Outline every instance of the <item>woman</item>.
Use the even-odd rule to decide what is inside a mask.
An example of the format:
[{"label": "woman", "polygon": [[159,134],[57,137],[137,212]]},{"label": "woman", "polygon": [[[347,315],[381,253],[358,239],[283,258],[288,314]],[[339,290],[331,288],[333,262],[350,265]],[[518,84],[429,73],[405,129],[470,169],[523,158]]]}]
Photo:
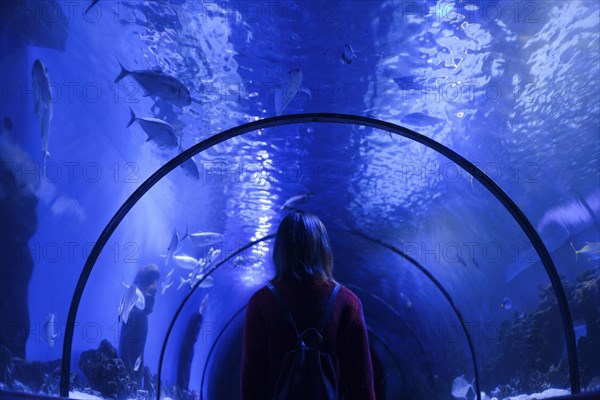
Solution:
[{"label": "woman", "polygon": [[[319,219],[312,214],[296,211],[284,217],[277,231],[273,254],[276,275],[271,282],[291,313],[299,332],[317,325],[326,303],[336,284],[332,276],[333,258],[326,229]],[[249,301],[245,320],[241,378],[241,396],[243,400],[270,399],[273,395],[285,354],[292,349],[297,338],[289,321],[272,293],[266,287],[257,291]],[[342,287],[333,301],[331,311],[322,331],[323,341],[321,351],[331,355],[337,378],[339,395],[343,400],[360,399],[374,399],[373,376],[368,340],[361,303],[357,296],[347,288]]]}]

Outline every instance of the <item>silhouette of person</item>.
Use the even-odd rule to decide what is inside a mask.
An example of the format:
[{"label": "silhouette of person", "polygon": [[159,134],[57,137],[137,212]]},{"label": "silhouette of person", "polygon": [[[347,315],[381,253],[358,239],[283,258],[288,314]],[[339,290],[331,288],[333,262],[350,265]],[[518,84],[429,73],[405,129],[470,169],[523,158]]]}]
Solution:
[{"label": "silhouette of person", "polygon": [[148,316],[153,310],[157,288],[157,282],[160,275],[158,267],[154,264],[150,264],[141,268],[136,275],[134,282],[145,297],[145,308],[142,310],[134,306],[130,312],[126,323],[123,323],[120,335],[119,346],[119,356],[123,361],[131,377],[137,384],[137,388],[141,388],[144,382],[143,389],[151,390],[150,376],[145,376],[144,359],[144,349],[147,337],[148,329]]}]

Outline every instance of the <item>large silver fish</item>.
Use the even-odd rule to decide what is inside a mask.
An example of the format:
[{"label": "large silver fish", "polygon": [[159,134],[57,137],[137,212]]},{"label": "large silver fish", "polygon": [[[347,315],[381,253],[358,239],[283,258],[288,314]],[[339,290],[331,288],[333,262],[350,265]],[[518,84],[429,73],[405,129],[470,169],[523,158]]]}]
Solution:
[{"label": "large silver fish", "polygon": [[209,288],[213,286],[214,284],[214,278],[211,276],[206,276],[205,278],[205,274],[200,273],[202,274],[193,275],[189,277],[189,283],[190,289],[194,287],[201,279],[203,281],[197,286],[200,288]]},{"label": "large silver fish", "polygon": [[207,255],[203,260],[203,267],[206,268],[212,264],[218,258],[221,253],[221,249],[215,249],[211,248]]},{"label": "large silver fish", "polygon": [[184,269],[191,270],[195,270],[200,263],[200,260],[197,259],[191,256],[184,254],[180,254],[182,255],[174,255],[173,258],[178,266]]},{"label": "large silver fish", "polygon": [[600,258],[600,242],[585,242],[584,246],[579,250],[577,250],[572,242],[569,243],[575,253],[576,261],[578,260],[578,254],[580,253],[587,254],[589,260],[596,259]]},{"label": "large silver fish", "polygon": [[470,384],[464,377],[464,375],[461,375],[453,380],[451,389],[451,393],[454,398],[465,399],[467,394],[470,390],[474,391],[473,383],[474,385],[474,379]]},{"label": "large silver fish", "polygon": [[178,145],[178,140],[173,128],[170,124],[160,119],[154,118],[138,118],[130,107],[130,121],[128,122],[127,127],[131,126],[136,120],[149,137],[146,141],[154,141],[160,148],[176,148]]},{"label": "large silver fish", "polygon": [[161,293],[163,296],[167,289],[171,287],[174,283],[174,273],[175,269],[173,267],[168,273],[165,278],[162,282],[161,289]]},{"label": "large silver fish", "polygon": [[197,165],[195,161],[192,157],[182,163],[180,166],[184,171],[185,175],[195,180],[199,180],[200,178],[199,170]]},{"label": "large silver fish", "polygon": [[159,97],[180,107],[191,105],[191,96],[188,88],[176,78],[159,71],[147,70],[129,71],[119,63],[121,70],[114,82],[117,83],[126,76],[131,76],[138,82],[143,89],[146,96],[154,96]]},{"label": "large silver fish", "polygon": [[119,305],[118,310],[119,319],[123,321],[126,325],[129,315],[134,306],[140,309],[140,310],[144,310],[145,306],[145,298],[143,294],[134,282],[129,287],[124,283],[122,283],[127,290],[123,296]]},{"label": "large silver fish", "polygon": [[190,233],[186,225],[186,233],[183,239],[189,238],[192,244],[199,247],[211,245],[219,243],[223,241],[223,235],[218,233],[210,232],[204,232]]},{"label": "large silver fish", "polygon": [[[180,283],[177,290],[181,289],[186,283],[192,288],[197,282],[201,280],[204,276],[203,274],[196,274],[190,273],[186,279],[180,276]],[[214,284],[214,278],[211,276],[206,276],[206,278],[199,284],[198,288],[211,288]]]},{"label": "large silver fish", "polygon": [[47,69],[38,58],[33,62],[32,73],[32,85],[34,93],[34,111],[38,118],[42,142],[43,168],[42,170],[45,175],[46,161],[50,156],[48,148],[49,136],[49,124],[52,118],[53,113]]},{"label": "large silver fish", "polygon": [[140,367],[142,358],[142,354],[140,354],[136,360],[134,366],[134,371],[138,371],[139,367]]},{"label": "large silver fish", "polygon": [[46,319],[44,326],[44,331],[45,339],[50,347],[53,347],[56,340],[59,334],[58,329],[55,322],[55,313],[49,313]]},{"label": "large silver fish", "polygon": [[311,199],[314,195],[314,193],[312,192],[307,192],[309,193],[305,193],[294,196],[288,199],[280,208],[280,210],[292,210],[296,209],[299,204],[301,204],[305,203]]},{"label": "large silver fish", "polygon": [[169,248],[168,246],[165,262],[165,266],[169,266],[168,265],[174,253],[177,249],[177,247],[179,243],[179,237],[176,230],[174,228],[170,243]]},{"label": "large silver fish", "polygon": [[426,114],[419,112],[414,112],[416,113],[411,113],[402,117],[400,122],[410,125],[418,126],[419,127],[434,126],[441,123],[446,122],[446,120],[435,117],[430,116]]},{"label": "large silver fish", "polygon": [[277,88],[275,91],[275,110],[277,116],[281,115],[285,109],[301,88],[303,76],[300,69],[293,69],[288,72],[282,83],[281,88]]}]

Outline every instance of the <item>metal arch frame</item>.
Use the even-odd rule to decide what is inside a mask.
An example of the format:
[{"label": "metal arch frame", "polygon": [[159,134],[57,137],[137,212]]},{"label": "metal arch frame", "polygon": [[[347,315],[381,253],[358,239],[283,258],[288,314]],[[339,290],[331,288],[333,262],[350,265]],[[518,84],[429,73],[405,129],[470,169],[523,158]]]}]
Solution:
[{"label": "metal arch frame", "polygon": [[164,338],[159,357],[157,388],[157,399],[160,399],[162,367],[167,346],[171,333],[180,314],[187,303],[201,283],[218,268],[232,258],[241,252],[257,244],[275,237],[275,234],[271,234],[264,237],[248,243],[229,255],[211,268],[204,275],[202,279],[195,283],[195,284],[182,300],[171,320]]},{"label": "metal arch frame", "polygon": [[379,297],[357,286],[353,285],[344,285],[355,291],[361,292],[366,295],[370,297],[376,301],[382,304],[387,308],[400,320],[401,320],[408,329],[410,335],[414,337],[420,350],[424,354],[425,360],[427,364],[427,368],[431,382],[435,382],[434,376],[429,358],[421,342],[416,334],[409,324],[402,318],[395,308]]},{"label": "metal arch frame", "polygon": [[[200,399],[203,400],[203,391],[207,367],[213,352],[223,333],[241,312],[247,307],[248,303],[247,303],[242,307],[231,317],[218,334],[210,349],[206,360],[204,364],[200,387]],[[409,328],[409,332],[414,336],[422,352],[425,356],[430,374],[430,377],[433,381],[433,376],[428,358],[420,342],[410,327],[397,313],[393,308],[386,303],[375,296],[371,295],[375,300],[380,302],[388,308]],[[390,354],[400,370],[401,370],[401,366],[395,356],[393,351],[391,351],[390,346],[367,326],[370,331],[386,349]],[[343,285],[348,287],[352,287],[352,285]]]},{"label": "metal arch frame", "polygon": [[[462,316],[452,301],[450,296],[440,282],[435,279],[427,270],[416,261],[395,247],[386,243],[382,240],[370,238],[369,236],[356,231],[337,229],[331,229],[353,234],[388,249],[406,259],[427,276],[438,289],[446,299],[458,318],[467,339],[475,373],[476,384],[478,380],[478,371],[474,349],[470,335]],[[166,347],[175,324],[181,312],[195,291],[200,285],[201,281],[194,286],[181,302],[172,319],[167,330],[159,358],[157,393],[160,393],[161,383],[161,375]],[[224,330],[228,327],[235,317],[247,307],[247,303],[230,318],[213,343],[203,369],[200,391],[200,398],[203,399],[203,390],[207,365],[212,353]],[[272,234],[249,243],[234,252],[210,269],[203,279],[212,273],[223,264],[244,250],[249,248],[261,242],[271,239],[276,235]],[[421,351],[425,356],[427,363],[430,376],[433,382],[433,376],[429,360],[420,341],[410,326],[405,324],[408,328],[410,333],[416,340]],[[392,306],[375,295],[368,293],[370,297],[383,304],[395,315],[401,320],[404,321]],[[346,285],[349,287],[367,294],[367,292],[354,285]]]},{"label": "metal arch frame", "polygon": [[[341,229],[331,229],[335,231],[340,231],[353,234],[388,249],[406,259],[427,276],[438,289],[446,299],[456,315],[460,323],[468,343],[474,370],[475,380],[478,394],[479,393],[478,378],[478,370],[475,353],[470,334],[465,324],[462,316],[452,301],[450,296],[441,284],[422,266],[412,258],[393,246],[388,244],[381,240],[372,238],[359,232]],[[172,331],[179,316],[185,306],[203,280],[226,262],[241,252],[259,243],[272,239],[276,234],[271,234],[247,244],[243,246],[212,267],[199,282],[197,282],[180,303],[167,329],[159,357],[157,392],[157,399],[160,396],[162,368],[167,345]],[[426,354],[420,342],[412,329],[407,325],[411,333],[416,339],[422,352]],[[206,370],[204,368],[201,386],[203,388]],[[431,365],[426,357],[430,376],[431,374]],[[213,344],[209,353],[209,357],[213,350],[218,338]],[[383,303],[383,301],[371,294],[372,297]],[[392,310],[392,307],[384,303]],[[235,315],[242,311],[240,309]]]},{"label": "metal arch frame", "polygon": [[362,237],[364,239],[380,245],[397,254],[406,259],[425,275],[438,289],[449,304],[459,321],[468,344],[469,349],[474,370],[475,387],[477,399],[481,400],[481,391],[479,383],[478,365],[472,339],[463,317],[453,301],[450,295],[439,281],[425,268],[413,258],[394,246],[378,239],[372,238],[360,232],[344,229],[342,231]]},{"label": "metal arch frame", "polygon": [[367,333],[377,340],[384,348],[388,353],[397,367],[399,372],[402,376],[405,389],[407,385],[406,377],[400,364],[391,348],[387,342],[383,339],[368,325],[366,325]]},{"label": "metal arch frame", "polygon": [[247,303],[237,311],[227,322],[217,336],[210,349],[204,366],[200,386],[200,390],[199,394],[200,396],[200,400],[203,400],[204,396],[203,395],[203,390],[206,372],[208,363],[217,344],[225,331],[229,326],[235,319],[241,313],[247,308],[248,304]]},{"label": "metal arch frame", "polygon": [[[208,355],[204,364],[202,376],[199,393],[200,393],[200,400],[204,399],[203,391],[207,367],[209,361],[216,346],[220,340],[223,334],[229,326],[247,307],[249,303],[247,303],[239,309],[227,322],[223,327],[218,334],[209,351]],[[367,325],[367,330],[388,352],[390,356],[398,368],[401,373],[402,370],[401,365],[394,354],[390,347],[385,340],[384,340],[377,334]]]},{"label": "metal arch frame", "polygon": [[[475,178],[490,192],[496,197],[519,225],[533,245],[543,265],[550,280],[556,297],[562,320],[568,354],[571,390],[573,394],[580,392],[580,379],[578,365],[578,358],[572,317],[564,288],[549,252],[531,223],[516,204],[491,178],[469,161],[449,148],[434,140],[409,129],[398,125],[368,117],[347,114],[331,113],[309,113],[285,115],[255,121],[232,128],[210,137],[179,154],[160,168],[138,187],[119,209],[103,230],[88,257],[76,285],[69,310],[65,332],[62,355],[60,396],[68,397],[72,345],[76,316],[84,290],[92,270],[103,248],[119,224],[138,201],[161,179],[186,160],[210,147],[232,138],[248,132],[271,127],[313,122],[365,126],[391,132],[422,144],[443,155],[457,164]],[[480,391],[476,390],[479,399]]]}]

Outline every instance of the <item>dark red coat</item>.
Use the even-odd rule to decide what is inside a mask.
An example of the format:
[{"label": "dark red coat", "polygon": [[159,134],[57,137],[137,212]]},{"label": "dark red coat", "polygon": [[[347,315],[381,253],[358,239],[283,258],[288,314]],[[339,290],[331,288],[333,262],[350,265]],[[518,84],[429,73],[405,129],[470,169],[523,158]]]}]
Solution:
[{"label": "dark red coat", "polygon": [[[246,400],[266,400],[271,398],[285,353],[291,350],[296,338],[292,328],[275,299],[268,289],[264,287],[256,292],[249,301],[245,322],[241,378],[241,399]],[[341,398],[345,400],[375,400],[372,368],[366,328],[361,303],[357,296],[347,288],[343,287],[339,292],[323,334],[324,344],[321,350],[332,355],[338,379]],[[290,309],[299,332],[309,327],[317,327],[319,319],[328,297],[333,289],[334,283],[319,285],[277,281],[274,285]]]}]

